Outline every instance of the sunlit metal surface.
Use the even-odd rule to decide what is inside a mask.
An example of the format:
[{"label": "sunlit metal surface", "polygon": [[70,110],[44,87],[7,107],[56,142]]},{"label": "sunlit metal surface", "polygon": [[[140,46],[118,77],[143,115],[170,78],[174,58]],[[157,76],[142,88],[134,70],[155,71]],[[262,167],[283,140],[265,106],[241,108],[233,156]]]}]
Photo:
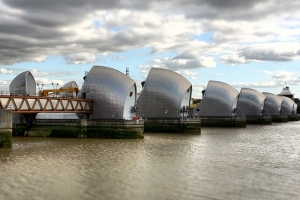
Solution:
[{"label": "sunlit metal surface", "polygon": [[283,100],[282,104],[281,113],[284,114],[290,115],[295,114],[296,114],[295,109],[295,105],[296,103],[291,99],[285,96],[281,96],[279,97]]},{"label": "sunlit metal surface", "polygon": [[23,72],[14,78],[9,86],[10,93],[11,95],[30,96],[36,95],[36,83],[34,78],[30,71],[26,71],[24,72]]},{"label": "sunlit metal surface", "polygon": [[242,88],[239,95],[238,99],[237,108],[239,114],[242,114],[246,116],[260,116],[262,115],[262,111],[264,107],[264,102],[266,98],[262,93],[256,90],[248,88]]},{"label": "sunlit metal surface", "polygon": [[157,68],[152,68],[149,73],[144,85],[143,89],[137,101],[138,109],[138,115],[142,117],[149,118],[164,118],[162,119],[179,118],[180,116],[180,109],[184,106],[190,106],[190,101],[192,89],[192,84],[185,78],[181,75],[173,71],[165,69]]},{"label": "sunlit metal surface", "polygon": [[212,117],[216,116],[225,117],[230,117],[234,111],[236,107],[237,102],[237,98],[239,93],[235,88],[228,84],[222,82],[210,80],[205,91],[203,98],[199,104],[195,109],[195,113],[199,116],[206,117]]},{"label": "sunlit metal surface", "polygon": [[136,101],[136,84],[134,80],[122,73],[114,69],[106,67],[100,66],[94,66],[89,72],[86,77],[81,91],[79,95],[84,96],[89,99],[93,99],[93,112],[90,116],[90,119],[126,119],[131,117],[131,108],[135,105]]},{"label": "sunlit metal surface", "polygon": [[279,116],[280,114],[283,100],[278,96],[274,94],[265,92],[261,93],[266,96],[266,98],[264,108],[264,114],[266,115],[270,115]]}]

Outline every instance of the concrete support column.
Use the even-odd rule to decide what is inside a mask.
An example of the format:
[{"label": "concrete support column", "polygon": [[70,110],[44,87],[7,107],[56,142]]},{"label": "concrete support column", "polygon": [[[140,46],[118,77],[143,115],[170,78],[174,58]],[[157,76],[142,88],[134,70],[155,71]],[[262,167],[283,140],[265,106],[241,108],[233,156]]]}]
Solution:
[{"label": "concrete support column", "polygon": [[78,137],[86,137],[87,135],[87,118],[85,117],[83,118],[81,118],[79,124],[80,129],[80,133]]},{"label": "concrete support column", "polygon": [[0,148],[11,148],[12,146],[12,111],[10,110],[4,110],[0,109]]}]

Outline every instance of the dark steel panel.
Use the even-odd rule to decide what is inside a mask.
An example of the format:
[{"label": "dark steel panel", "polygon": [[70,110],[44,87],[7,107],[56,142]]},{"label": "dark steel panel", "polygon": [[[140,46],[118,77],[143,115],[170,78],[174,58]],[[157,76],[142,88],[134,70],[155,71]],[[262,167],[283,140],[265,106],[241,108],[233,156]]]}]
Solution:
[{"label": "dark steel panel", "polygon": [[128,95],[130,95],[130,89],[135,86],[135,92],[132,97],[136,99],[136,85],[134,81],[128,76],[114,69],[102,66],[94,66],[89,72],[86,77],[81,91],[79,95],[84,96],[83,93],[85,93],[87,99],[93,99],[93,114],[90,115],[90,119],[124,119],[124,107],[125,101]]},{"label": "dark steel panel", "polygon": [[278,96],[274,94],[265,92],[261,93],[266,96],[266,98],[264,108],[264,114],[266,115],[270,115],[279,116],[280,114],[281,109],[283,100]]},{"label": "dark steel panel", "polygon": [[264,107],[264,102],[266,98],[262,93],[256,90],[248,88],[242,88],[239,95],[238,100],[237,107],[239,115],[240,114],[242,114],[246,116],[260,116],[262,115],[262,111]]},{"label": "dark steel panel", "polygon": [[180,109],[183,105],[182,104],[184,97],[188,96],[187,105],[184,106],[189,106],[191,97],[192,87],[191,83],[187,79],[181,75],[173,71],[165,69],[157,68],[152,68],[149,73],[144,85],[143,89],[137,101],[138,109],[138,115],[144,118],[158,118],[162,119],[179,118],[180,116]]},{"label": "dark steel panel", "polygon": [[203,98],[199,104],[195,109],[195,113],[199,116],[206,117],[213,117],[215,116],[228,117],[232,116],[232,112],[236,107],[237,97],[239,93],[235,88],[228,84],[222,82],[210,80],[205,91]]}]

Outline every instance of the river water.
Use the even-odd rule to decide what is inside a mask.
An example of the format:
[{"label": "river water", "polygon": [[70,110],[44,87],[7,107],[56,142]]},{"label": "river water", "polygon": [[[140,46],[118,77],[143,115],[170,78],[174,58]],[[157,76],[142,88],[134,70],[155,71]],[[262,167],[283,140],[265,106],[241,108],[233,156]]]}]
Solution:
[{"label": "river water", "polygon": [[145,138],[141,140],[117,140],[78,138],[69,139],[47,138],[13,137],[13,149],[0,149],[0,200],[7,200],[51,200],[70,199],[74,200],[97,199],[122,199],[126,200],[139,199],[143,200],[164,199],[283,199],[300,199],[300,122],[289,122],[263,126],[248,125],[247,128],[202,128],[202,135],[158,134],[145,134]]}]

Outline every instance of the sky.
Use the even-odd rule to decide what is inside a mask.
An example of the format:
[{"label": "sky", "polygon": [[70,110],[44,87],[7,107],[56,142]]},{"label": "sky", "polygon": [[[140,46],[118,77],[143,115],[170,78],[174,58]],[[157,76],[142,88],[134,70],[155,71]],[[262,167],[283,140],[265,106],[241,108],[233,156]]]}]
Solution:
[{"label": "sky", "polygon": [[137,84],[139,93],[141,89],[141,82],[145,80],[151,67],[158,67],[176,71],[189,80],[193,86],[192,98],[202,98],[201,91],[206,87],[209,80],[221,81],[231,85],[238,90],[244,87],[255,89],[261,92],[280,93],[283,87],[289,86],[296,98],[300,98],[300,74],[299,70],[300,60],[300,1],[296,0],[250,0],[161,0],[157,1],[153,0],[144,1],[136,0],[55,0],[48,1],[33,0],[0,0],[0,91],[9,91],[9,84],[19,73],[30,70],[38,84],[44,84],[44,89],[52,89],[52,83],[57,84],[59,88],[69,81],[76,81],[80,88],[83,83],[83,76],[94,66],[104,66],[113,68],[125,73],[128,67],[130,76]]}]

